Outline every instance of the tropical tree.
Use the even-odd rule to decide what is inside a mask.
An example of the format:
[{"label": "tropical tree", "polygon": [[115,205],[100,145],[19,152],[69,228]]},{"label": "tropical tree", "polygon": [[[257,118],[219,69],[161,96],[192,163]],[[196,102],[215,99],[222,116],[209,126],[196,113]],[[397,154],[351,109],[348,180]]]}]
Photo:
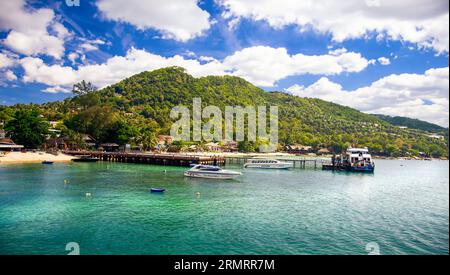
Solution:
[{"label": "tropical tree", "polygon": [[109,106],[93,106],[83,111],[64,122],[69,129],[73,130],[80,133],[90,134],[92,136],[98,141],[108,141],[107,139],[110,137],[111,131],[118,124],[116,124],[119,119],[118,114]]},{"label": "tropical tree", "polygon": [[73,85],[73,87],[72,92],[77,95],[85,95],[96,90],[96,88],[91,82],[87,82],[84,80],[82,80],[82,81]]},{"label": "tropical tree", "polygon": [[156,146],[158,141],[156,135],[156,133],[145,128],[141,130],[135,141],[138,145],[142,145],[142,149],[146,151],[148,151],[155,147]]},{"label": "tropical tree", "polygon": [[17,143],[22,145],[26,148],[38,148],[44,143],[46,135],[49,133],[49,125],[47,121],[41,116],[38,110],[34,109],[18,109],[13,115],[11,119],[5,124],[5,129],[9,136]]}]

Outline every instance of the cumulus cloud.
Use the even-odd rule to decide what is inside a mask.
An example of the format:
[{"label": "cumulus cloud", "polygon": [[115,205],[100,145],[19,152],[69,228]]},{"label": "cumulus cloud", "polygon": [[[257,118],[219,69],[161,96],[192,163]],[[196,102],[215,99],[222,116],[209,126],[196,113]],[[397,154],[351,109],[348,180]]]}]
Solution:
[{"label": "cumulus cloud", "polygon": [[275,28],[281,28],[288,25],[297,25],[300,31],[311,29],[321,33],[331,34],[334,41],[341,42],[348,39],[369,37],[374,34],[377,39],[391,39],[405,41],[416,44],[420,47],[433,48],[437,53],[449,52],[449,30],[448,26],[449,16],[449,0],[438,0],[434,1],[422,0],[400,0],[396,1],[386,0],[348,0],[344,1],[326,0],[321,1],[309,0],[280,0],[276,1],[268,0],[217,0],[215,1],[225,8],[224,16],[230,20],[236,20],[236,18],[246,18],[254,20],[264,20],[271,26]]},{"label": "cumulus cloud", "polygon": [[233,75],[240,76],[257,85],[262,86],[271,87],[279,80],[289,76],[307,74],[317,74],[330,75],[339,74],[343,72],[357,72],[361,71],[368,66],[368,61],[358,53],[344,51],[325,55],[310,55],[298,54],[290,55],[285,48],[274,48],[263,46],[255,46],[238,51],[224,59],[223,63]]},{"label": "cumulus cloud", "polygon": [[344,52],[322,55],[310,55],[298,54],[290,55],[285,48],[274,48],[262,46],[255,46],[238,51],[224,59],[223,63],[232,73],[230,74],[242,77],[255,84],[261,86],[270,87],[274,85],[276,81],[292,75],[313,74],[321,74],[328,75],[339,74],[343,72],[358,72],[367,67],[368,61],[358,53],[350,52]]},{"label": "cumulus cloud", "polygon": [[5,68],[13,66],[15,62],[15,60],[6,54],[2,53],[0,53],[0,69],[3,68]]},{"label": "cumulus cloud", "polygon": [[17,80],[17,76],[15,75],[13,71],[9,70],[8,69],[5,73],[5,78],[10,81],[14,81]]},{"label": "cumulus cloud", "polygon": [[202,34],[206,30],[210,28],[209,13],[201,9],[197,4],[198,0],[171,0],[170,2],[163,0],[97,0],[97,6],[101,13],[106,19],[128,23],[133,25],[142,30],[151,28],[162,32],[163,38],[174,39],[180,41],[187,41]]},{"label": "cumulus cloud", "polygon": [[53,10],[44,8],[38,9],[26,9],[24,0],[18,0],[16,1],[0,1],[0,30],[9,31],[8,36],[1,42],[7,47],[18,53],[29,55],[46,54],[60,60],[64,53],[64,39],[68,37],[69,33],[66,28],[55,20],[55,15]]},{"label": "cumulus cloud", "polygon": [[389,65],[390,63],[390,59],[385,57],[381,57],[377,59],[380,64],[383,65]]},{"label": "cumulus cloud", "polygon": [[307,87],[296,85],[290,87],[285,91],[291,94],[303,97],[313,97],[322,99],[355,108],[368,113],[377,113],[398,116],[404,116],[416,118],[431,122],[448,127],[449,123],[449,67],[443,68],[435,68],[427,70],[424,74],[393,74],[382,78],[374,82],[369,86],[350,91],[344,90],[342,86],[329,80],[327,77],[321,77],[318,81]]},{"label": "cumulus cloud", "polygon": [[71,89],[70,89],[66,87],[56,86],[51,86],[53,87],[48,87],[42,90],[42,92],[49,93],[71,93]]},{"label": "cumulus cloud", "polygon": [[[47,65],[41,58],[29,57],[21,59],[20,63],[25,73],[23,78],[25,82],[37,82],[53,86],[69,86],[83,79],[89,81],[100,87],[109,85],[140,72],[170,66],[178,66],[186,68],[188,72],[196,77],[210,75],[229,75],[240,76],[257,85],[264,86],[272,86],[279,80],[291,75],[314,74],[334,75],[344,72],[357,72],[363,70],[369,62],[358,53],[350,52],[344,52],[336,54],[314,55],[310,56],[301,54],[289,55],[285,48],[275,48],[258,46],[243,49],[227,57],[222,61],[211,58],[200,57],[199,60],[193,58],[191,59],[178,55],[170,57],[165,57],[142,50],[131,48],[125,56],[115,56],[108,59],[105,63],[82,65],[75,69],[69,66],[53,65]],[[79,56],[75,54],[70,56],[71,60],[75,60]]]}]

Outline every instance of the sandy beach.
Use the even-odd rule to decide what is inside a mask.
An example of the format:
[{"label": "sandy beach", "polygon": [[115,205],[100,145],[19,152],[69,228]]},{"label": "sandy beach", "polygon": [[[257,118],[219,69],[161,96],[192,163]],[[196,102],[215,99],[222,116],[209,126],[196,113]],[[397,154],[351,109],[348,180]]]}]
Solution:
[{"label": "sandy beach", "polygon": [[5,164],[26,163],[39,163],[43,161],[66,162],[71,161],[74,157],[60,153],[57,155],[55,155],[37,151],[38,152],[28,152],[24,153],[20,152],[8,152],[4,155],[0,155],[0,164]]}]

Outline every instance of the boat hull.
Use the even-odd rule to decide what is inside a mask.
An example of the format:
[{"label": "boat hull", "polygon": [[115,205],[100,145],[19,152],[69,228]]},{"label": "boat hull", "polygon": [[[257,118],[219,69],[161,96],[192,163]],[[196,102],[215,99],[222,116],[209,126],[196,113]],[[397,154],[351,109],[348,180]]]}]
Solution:
[{"label": "boat hull", "polygon": [[362,167],[350,167],[350,171],[353,172],[358,172],[369,173],[373,173],[375,168],[374,166],[364,166]]},{"label": "boat hull", "polygon": [[343,171],[352,172],[369,173],[373,173],[375,168],[374,166],[363,166],[359,167],[355,166],[350,166],[336,165],[334,166],[330,164],[323,164],[322,166],[322,170],[335,171]]},{"label": "boat hull", "polygon": [[152,193],[161,193],[165,192],[165,189],[163,188],[151,188],[150,191]]},{"label": "boat hull", "polygon": [[241,175],[240,173],[211,173],[195,171],[186,171],[185,173],[184,171],[184,176],[193,178],[197,178],[216,179],[233,179]]},{"label": "boat hull", "polygon": [[292,164],[287,163],[279,164],[257,164],[250,163],[244,165],[244,168],[250,168],[267,169],[287,169],[292,168]]}]

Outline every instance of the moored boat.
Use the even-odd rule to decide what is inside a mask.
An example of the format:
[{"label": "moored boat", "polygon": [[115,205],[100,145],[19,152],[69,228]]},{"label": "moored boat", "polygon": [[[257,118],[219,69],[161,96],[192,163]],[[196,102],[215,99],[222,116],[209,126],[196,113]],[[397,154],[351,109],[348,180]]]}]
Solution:
[{"label": "moored boat", "polygon": [[372,158],[368,150],[368,148],[348,148],[346,154],[347,158],[346,158],[348,162],[350,167],[350,171],[357,172],[374,172],[375,166],[374,161],[373,163]]},{"label": "moored boat", "polygon": [[81,156],[78,158],[72,159],[72,161],[77,162],[95,162],[99,161],[99,158],[88,156],[90,155],[85,155],[87,156]]},{"label": "moored boat", "polygon": [[344,155],[333,156],[331,163],[326,163],[322,165],[322,170],[331,170],[357,172],[364,172],[373,173],[375,168],[375,163],[374,163],[370,154],[367,148],[349,148]]},{"label": "moored boat", "polygon": [[244,168],[253,168],[272,169],[287,169],[293,167],[292,163],[284,162],[278,160],[270,159],[252,159],[248,161],[244,164]]},{"label": "moored boat", "polygon": [[55,162],[51,161],[42,161],[42,164],[49,164],[47,165],[52,164]]},{"label": "moored boat", "polygon": [[150,192],[153,193],[161,193],[165,192],[165,189],[163,188],[150,188]]},{"label": "moored boat", "polygon": [[217,166],[205,165],[197,164],[199,165],[195,165],[189,170],[184,172],[184,176],[196,178],[220,179],[233,179],[237,177],[238,176],[242,175],[242,173],[234,171],[229,170],[225,170]]}]

